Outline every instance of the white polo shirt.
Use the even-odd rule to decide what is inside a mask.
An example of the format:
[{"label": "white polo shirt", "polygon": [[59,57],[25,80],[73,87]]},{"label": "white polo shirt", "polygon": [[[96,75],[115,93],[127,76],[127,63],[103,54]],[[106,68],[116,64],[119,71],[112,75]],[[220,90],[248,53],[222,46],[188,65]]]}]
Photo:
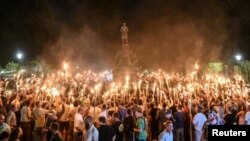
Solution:
[{"label": "white polo shirt", "polygon": [[74,117],[74,131],[75,133],[80,132],[75,128],[77,127],[81,129],[83,129],[84,120],[83,119],[82,115],[78,113],[76,113]]}]

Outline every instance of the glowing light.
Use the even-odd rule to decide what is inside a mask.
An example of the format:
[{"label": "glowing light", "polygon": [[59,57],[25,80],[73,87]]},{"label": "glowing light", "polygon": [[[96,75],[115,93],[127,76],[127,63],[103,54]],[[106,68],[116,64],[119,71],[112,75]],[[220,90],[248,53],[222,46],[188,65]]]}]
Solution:
[{"label": "glowing light", "polygon": [[65,70],[69,69],[68,68],[68,64],[65,62],[64,61],[63,68]]},{"label": "glowing light", "polygon": [[46,90],[46,86],[42,86],[41,89],[42,91]]},{"label": "glowing light", "polygon": [[127,75],[125,78],[126,84],[128,84],[130,77]]},{"label": "glowing light", "polygon": [[16,56],[18,60],[21,60],[23,58],[23,54],[20,52],[18,52]]},{"label": "glowing light", "polygon": [[96,92],[101,90],[102,84],[100,82],[98,85],[97,83],[94,87],[94,89]]},{"label": "glowing light", "polygon": [[55,96],[59,96],[59,92],[56,88],[52,88],[52,94],[55,98]]},{"label": "glowing light", "polygon": [[199,67],[198,63],[195,63],[195,69],[198,70],[199,68]]},{"label": "glowing light", "polygon": [[242,60],[242,56],[239,54],[238,53],[235,57],[236,60],[238,61]]}]

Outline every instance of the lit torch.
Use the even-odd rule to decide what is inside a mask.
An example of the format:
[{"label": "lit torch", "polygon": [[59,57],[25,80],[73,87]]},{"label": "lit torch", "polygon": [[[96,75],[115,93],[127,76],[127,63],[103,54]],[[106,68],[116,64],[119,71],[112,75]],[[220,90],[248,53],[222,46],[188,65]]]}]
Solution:
[{"label": "lit torch", "polygon": [[199,66],[197,62],[196,62],[194,67],[195,67],[196,72],[199,68]]},{"label": "lit torch", "polygon": [[64,61],[63,68],[65,71],[68,69],[68,64],[65,62]]},{"label": "lit torch", "polygon": [[127,83],[128,85],[129,81],[130,78],[128,74],[125,78],[126,85]]},{"label": "lit torch", "polygon": [[68,68],[68,64],[69,63],[65,62],[63,64],[63,74],[66,79],[66,76]]}]

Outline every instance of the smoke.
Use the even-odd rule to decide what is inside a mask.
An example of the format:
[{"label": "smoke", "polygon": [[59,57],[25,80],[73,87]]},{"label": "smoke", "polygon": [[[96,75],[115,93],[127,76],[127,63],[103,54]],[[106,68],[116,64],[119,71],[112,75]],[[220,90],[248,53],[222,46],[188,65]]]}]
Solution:
[{"label": "smoke", "polygon": [[[200,62],[200,65],[207,63],[209,61],[220,60],[222,51],[225,40],[224,36],[227,36],[223,33],[218,33],[217,36],[222,36],[221,38],[211,39],[206,35],[200,34],[198,29],[193,24],[185,23],[177,23],[173,25],[166,25],[156,29],[153,31],[149,31],[145,29],[145,33],[137,35],[141,39],[138,39],[142,42],[135,42],[133,46],[136,46],[135,51],[137,52],[138,58],[142,65],[148,67],[152,67],[156,69],[159,68],[164,68],[169,71],[183,71],[192,70],[196,61]],[[154,28],[156,24],[146,28]],[[207,28],[202,30],[208,30]]]},{"label": "smoke", "polygon": [[[162,68],[168,71],[189,71],[193,69],[196,61],[203,65],[210,61],[214,61],[224,59],[225,51],[224,53],[225,45],[230,44],[229,37],[232,32],[228,27],[229,20],[228,19],[227,8],[223,2],[214,1],[205,3],[194,0],[196,3],[187,2],[182,0],[177,2],[162,1],[158,2],[146,1],[142,3],[138,1],[124,1],[121,3],[117,2],[110,5],[106,5],[96,2],[96,6],[100,9],[93,8],[94,4],[88,6],[87,4],[78,6],[73,4],[76,11],[83,11],[67,14],[72,16],[70,21],[66,18],[59,21],[66,26],[61,30],[59,38],[45,49],[42,58],[51,63],[56,64],[60,67],[60,63],[64,61],[69,61],[74,66],[79,66],[84,69],[93,69],[99,71],[105,69],[112,69],[114,66],[116,52],[121,49],[120,34],[120,27],[125,21],[129,29],[129,42],[131,49],[135,51],[140,66],[144,68],[151,68],[155,69]],[[124,5],[128,7],[120,9]]]},{"label": "smoke", "polygon": [[223,52],[226,47],[226,41],[228,41],[230,30],[228,27],[229,22],[226,7],[222,4],[214,1],[205,3],[203,2],[190,3],[182,1],[176,2],[161,2],[157,3],[149,2],[139,6],[134,12],[135,16],[131,19],[139,25],[132,30],[137,30],[135,34],[130,38],[137,38],[131,44],[132,48],[136,51],[140,64],[146,68],[155,68],[153,69],[163,68],[168,71],[193,71],[195,62],[199,62],[200,66],[204,66],[207,62],[212,61],[223,60],[226,52]]},{"label": "smoke", "polygon": [[47,47],[42,56],[45,60],[51,64],[57,64],[57,67],[62,67],[63,62],[68,62],[71,69],[80,68],[86,70],[90,69],[93,70],[100,70],[111,67],[109,65],[110,63],[107,58],[107,54],[104,47],[105,41],[101,39],[99,35],[90,28],[87,26],[85,26],[77,32],[72,32],[68,30],[65,29],[59,39],[54,43],[48,47]]}]

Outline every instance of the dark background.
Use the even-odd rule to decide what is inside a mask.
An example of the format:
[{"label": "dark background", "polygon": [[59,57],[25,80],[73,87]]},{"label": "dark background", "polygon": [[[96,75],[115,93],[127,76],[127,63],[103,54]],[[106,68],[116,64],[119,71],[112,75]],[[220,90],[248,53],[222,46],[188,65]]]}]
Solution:
[{"label": "dark background", "polygon": [[0,0],[0,65],[4,65],[10,61],[16,60],[15,55],[18,50],[23,51],[25,60],[42,59],[51,64],[57,66],[63,61],[66,60],[78,65],[85,69],[91,69],[100,70],[109,68],[113,66],[115,54],[121,47],[120,34],[120,28],[125,21],[129,29],[129,40],[130,46],[136,53],[140,65],[146,68],[150,67],[155,68],[164,68],[175,71],[175,70],[188,69],[196,62],[202,63],[219,60],[227,61],[233,58],[234,53],[242,53],[245,60],[249,59],[250,29],[250,0],[209,0],[205,1],[199,0]]},{"label": "dark background", "polygon": [[[208,125],[208,141],[214,141],[229,140],[231,139],[235,140],[248,141],[250,136],[250,126],[248,125]],[[240,131],[244,131],[246,132],[246,136],[242,136],[242,132],[240,135],[241,136],[211,136],[213,135],[212,132],[213,134],[213,129],[218,129],[218,131],[226,131],[226,132],[231,130],[236,132]],[[226,134],[228,135],[227,132]],[[237,135],[239,135],[238,133]]]}]

